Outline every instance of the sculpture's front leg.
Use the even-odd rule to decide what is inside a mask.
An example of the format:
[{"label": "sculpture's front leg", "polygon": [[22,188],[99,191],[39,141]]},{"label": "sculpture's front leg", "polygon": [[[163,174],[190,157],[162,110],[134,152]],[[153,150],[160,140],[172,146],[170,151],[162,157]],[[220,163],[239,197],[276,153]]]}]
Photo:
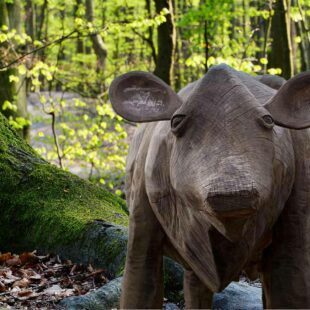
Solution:
[{"label": "sculpture's front leg", "polygon": [[186,309],[211,309],[212,303],[213,294],[199,279],[192,270],[185,270],[184,275],[184,291],[185,305]]},{"label": "sculpture's front leg", "polygon": [[163,274],[162,270],[163,260],[163,245],[164,233],[151,208],[144,190],[144,189],[131,192],[132,198],[129,205],[130,212],[129,225],[129,235],[126,264],[122,289],[121,304],[121,308],[129,309],[146,308],[162,308],[163,300]]}]

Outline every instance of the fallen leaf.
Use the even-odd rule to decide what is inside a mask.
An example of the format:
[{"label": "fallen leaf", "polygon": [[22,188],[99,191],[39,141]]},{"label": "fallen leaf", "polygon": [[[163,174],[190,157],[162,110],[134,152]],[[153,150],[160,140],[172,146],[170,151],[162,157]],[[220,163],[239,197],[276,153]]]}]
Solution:
[{"label": "fallen leaf", "polygon": [[62,297],[68,297],[74,295],[75,291],[75,289],[65,289],[67,290],[63,290],[62,294],[61,292]]},{"label": "fallen leaf", "polygon": [[43,287],[47,285],[48,281],[46,278],[44,278],[40,281],[39,286],[39,287]]},{"label": "fallen leaf", "polygon": [[22,264],[31,263],[36,263],[40,260],[39,259],[33,252],[25,252],[20,255],[19,256],[20,259]]},{"label": "fallen leaf", "polygon": [[23,279],[17,281],[13,283],[12,287],[17,287],[24,288],[29,286],[30,282],[27,278],[23,278]]},{"label": "fallen leaf", "polygon": [[11,252],[6,252],[8,253],[1,254],[0,257],[0,264],[2,264],[6,262],[8,260],[13,258],[13,255],[12,257]]},{"label": "fallen leaf", "polygon": [[76,270],[77,266],[75,263],[71,269],[69,274],[72,275],[73,275],[75,270]]},{"label": "fallen leaf", "polygon": [[2,282],[5,284],[10,284],[15,282],[16,281],[22,279],[19,277],[17,277],[13,275],[11,270],[7,268],[6,270],[2,272],[1,279],[2,277]]},{"label": "fallen leaf", "polygon": [[44,293],[42,294],[55,295],[60,294],[62,291],[61,287],[58,285],[53,285],[42,292]]},{"label": "fallen leaf", "polygon": [[0,292],[3,292],[7,290],[7,289],[4,283],[0,281]]},{"label": "fallen leaf", "polygon": [[25,290],[18,292],[18,294],[17,295],[22,297],[30,295],[33,293],[31,290]]},{"label": "fallen leaf", "polygon": [[39,296],[40,295],[30,290],[24,290],[19,292],[18,291],[16,298],[22,301]]},{"label": "fallen leaf", "polygon": [[34,280],[41,280],[42,278],[42,276],[40,274],[36,273],[35,274],[29,277],[29,279]]},{"label": "fallen leaf", "polygon": [[21,291],[21,289],[17,286],[13,288],[12,289],[10,292],[11,293],[13,293]]},{"label": "fallen leaf", "polygon": [[11,266],[16,266],[21,265],[21,262],[18,256],[16,256],[12,258],[7,260],[6,260],[5,264],[6,262],[6,265]]}]

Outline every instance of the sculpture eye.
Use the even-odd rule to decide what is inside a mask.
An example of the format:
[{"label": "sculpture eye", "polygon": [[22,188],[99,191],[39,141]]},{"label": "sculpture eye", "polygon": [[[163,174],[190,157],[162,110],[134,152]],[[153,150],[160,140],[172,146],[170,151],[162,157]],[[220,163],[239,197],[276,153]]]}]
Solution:
[{"label": "sculpture eye", "polygon": [[171,130],[176,136],[180,136],[183,132],[184,131],[187,118],[186,115],[178,114],[176,115],[174,115],[171,120]]},{"label": "sculpture eye", "polygon": [[259,118],[259,121],[261,125],[269,129],[272,129],[275,123],[274,122],[274,121],[270,114],[269,116],[268,114],[266,115],[265,115]]}]

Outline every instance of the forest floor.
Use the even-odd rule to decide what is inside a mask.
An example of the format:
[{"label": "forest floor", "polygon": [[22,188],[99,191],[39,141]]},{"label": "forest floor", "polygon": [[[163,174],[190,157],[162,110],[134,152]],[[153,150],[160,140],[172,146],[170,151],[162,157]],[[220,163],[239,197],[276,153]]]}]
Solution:
[{"label": "forest floor", "polygon": [[94,269],[91,265],[87,266],[76,264],[69,260],[62,260],[56,255],[50,255],[40,256],[33,252],[26,252],[19,255],[13,255],[9,253],[0,254],[0,309],[58,309],[57,302],[66,297],[77,295],[83,295],[100,287],[108,282],[109,276],[108,271],[101,269]]}]

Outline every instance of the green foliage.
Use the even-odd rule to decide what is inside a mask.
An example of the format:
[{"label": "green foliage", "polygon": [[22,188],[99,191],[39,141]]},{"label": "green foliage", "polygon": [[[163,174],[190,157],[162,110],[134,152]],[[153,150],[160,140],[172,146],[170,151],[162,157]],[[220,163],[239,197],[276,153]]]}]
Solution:
[{"label": "green foliage", "polygon": [[[64,168],[68,169],[77,163],[84,172],[84,177],[99,183],[118,193],[123,181],[125,166],[125,159],[127,152],[128,145],[125,141],[127,134],[123,127],[123,122],[121,118],[114,113],[109,103],[105,102],[100,98],[84,100],[83,98],[76,98],[69,100],[53,98],[48,95],[38,93],[44,112],[48,115],[55,114],[57,120],[56,127],[62,163]],[[46,135],[40,130],[34,138],[42,147],[36,149],[40,155],[47,159],[48,161],[57,162],[58,158],[57,150],[54,144],[54,137]],[[44,118],[40,117],[36,119],[36,122],[44,122]],[[47,122],[52,121],[48,119]]]}]

